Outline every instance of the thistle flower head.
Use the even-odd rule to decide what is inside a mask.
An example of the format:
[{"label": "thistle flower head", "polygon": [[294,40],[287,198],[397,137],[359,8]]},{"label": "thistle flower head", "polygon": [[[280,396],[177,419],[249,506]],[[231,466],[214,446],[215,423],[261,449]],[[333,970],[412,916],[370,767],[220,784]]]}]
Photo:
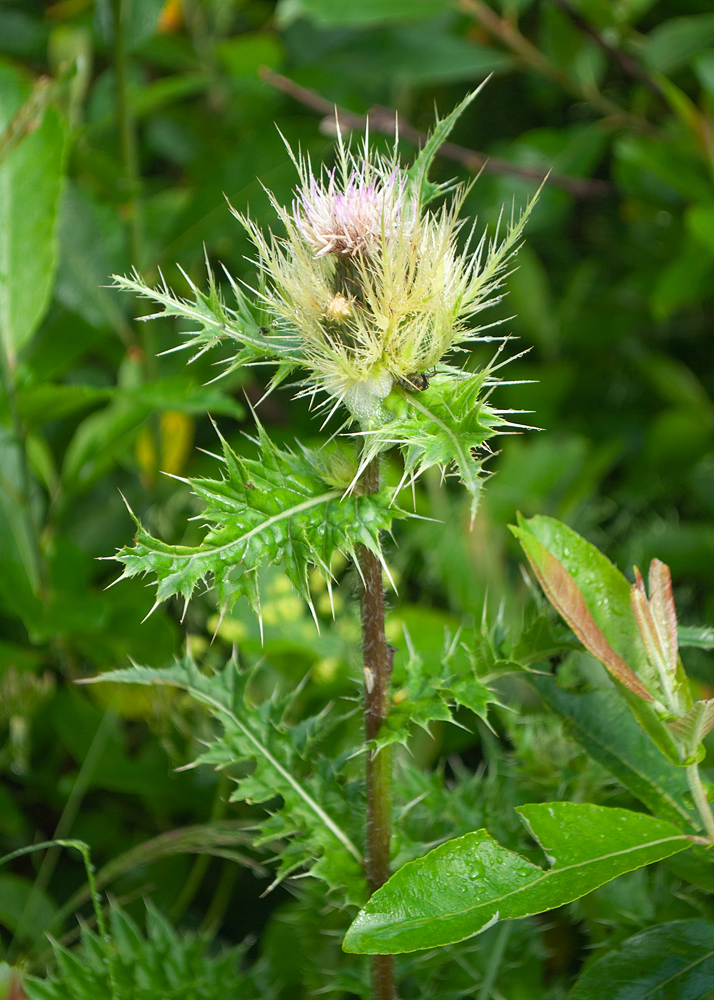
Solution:
[{"label": "thistle flower head", "polygon": [[264,281],[262,294],[264,306],[273,319],[271,328],[284,345],[285,365],[307,369],[303,393],[326,392],[333,411],[341,402],[363,426],[380,421],[381,403],[394,386],[438,365],[451,350],[479,335],[470,322],[477,313],[500,298],[495,294],[504,277],[508,260],[515,251],[527,212],[509,226],[504,238],[458,246],[457,238],[462,225],[459,215],[467,189],[455,184],[451,202],[436,210],[427,209],[414,173],[400,166],[396,145],[387,157],[374,150],[367,136],[357,153],[338,134],[337,166],[316,175],[308,158],[290,152],[300,177],[295,197],[289,208],[268,194],[285,230],[285,236],[265,235],[250,219],[235,213],[251,235]]},{"label": "thistle flower head", "polygon": [[379,252],[383,243],[410,226],[410,215],[404,202],[404,180],[395,169],[385,177],[373,168],[369,160],[365,160],[352,170],[344,183],[336,178],[336,167],[323,178],[317,179],[308,166],[306,172],[303,165],[300,189],[292,207],[292,214],[295,227],[307,244],[312,247],[317,257],[332,254],[353,256],[359,254],[369,255]]}]

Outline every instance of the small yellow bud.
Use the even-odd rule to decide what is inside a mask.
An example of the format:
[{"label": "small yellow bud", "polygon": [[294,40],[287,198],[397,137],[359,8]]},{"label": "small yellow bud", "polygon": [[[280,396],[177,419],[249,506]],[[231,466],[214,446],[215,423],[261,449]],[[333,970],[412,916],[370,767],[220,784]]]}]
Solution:
[{"label": "small yellow bud", "polygon": [[327,318],[339,324],[343,322],[353,315],[352,309],[349,300],[344,296],[340,294],[336,294],[327,305],[325,311]]}]

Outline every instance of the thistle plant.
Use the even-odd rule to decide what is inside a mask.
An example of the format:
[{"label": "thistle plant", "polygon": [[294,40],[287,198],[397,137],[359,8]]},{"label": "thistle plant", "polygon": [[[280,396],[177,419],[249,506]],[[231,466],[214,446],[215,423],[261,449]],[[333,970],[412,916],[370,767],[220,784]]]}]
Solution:
[{"label": "thistle plant", "polygon": [[[156,604],[177,595],[187,603],[200,583],[214,587],[222,617],[244,596],[261,617],[260,573],[278,564],[311,608],[310,573],[318,569],[329,589],[337,555],[356,567],[361,608],[364,727],[359,745],[346,725],[355,712],[339,715],[333,706],[295,722],[297,691],[280,691],[256,705],[250,690],[250,676],[237,652],[223,668],[207,673],[187,654],[172,666],[112,671],[95,680],[179,686],[207,708],[221,727],[198,761],[220,769],[239,765],[232,800],[271,806],[256,824],[256,844],[269,843],[278,862],[275,883],[296,874],[322,880],[337,910],[355,916],[341,944],[345,953],[369,956],[369,985],[353,979],[348,991],[375,1000],[395,1000],[394,955],[458,943],[505,919],[516,919],[566,904],[621,874],[688,849],[707,850],[714,841],[714,823],[697,767],[702,740],[714,723],[712,701],[691,703],[677,651],[676,620],[667,569],[655,562],[648,595],[639,576],[632,589],[605,557],[564,525],[537,517],[514,529],[551,601],[587,649],[607,666],[648,738],[667,756],[651,764],[652,780],[624,767],[622,753],[603,754],[602,761],[655,815],[566,801],[522,805],[516,811],[549,860],[547,870],[503,846],[467,820],[434,845],[405,837],[395,856],[393,831],[429,792],[394,746],[407,743],[414,727],[453,721],[456,706],[483,720],[498,698],[491,683],[506,673],[521,672],[557,712],[564,696],[542,669],[545,661],[574,647],[541,610],[517,637],[497,624],[447,637],[441,658],[425,658],[405,631],[408,655],[393,672],[394,649],[386,641],[384,577],[389,571],[382,541],[396,518],[410,518],[401,497],[429,467],[456,474],[467,491],[473,521],[493,437],[518,426],[491,402],[506,338],[493,337],[477,320],[481,311],[498,301],[535,198],[490,239],[464,230],[460,214],[468,188],[428,180],[430,163],[473,93],[437,126],[410,168],[402,167],[396,149],[381,155],[366,138],[358,153],[338,134],[336,166],[315,171],[308,157],[290,152],[300,180],[291,205],[270,196],[282,231],[265,235],[246,215],[234,212],[255,246],[258,281],[252,293],[226,273],[234,301],[228,306],[210,269],[206,293],[189,280],[193,299],[178,297],[164,282],[152,289],[136,274],[115,283],[158,304],[157,316],[179,317],[192,325],[184,343],[198,355],[220,343],[234,348],[224,368],[270,365],[269,392],[290,379],[333,433],[324,448],[279,448],[256,419],[259,459],[242,457],[224,440],[222,477],[187,481],[204,504],[208,531],[199,546],[170,545],[151,536],[138,521],[136,543],[118,552],[125,577],[152,573],[157,579]],[[460,363],[477,341],[501,341],[490,363],[476,371]],[[391,485],[380,476],[380,461],[391,449],[404,471]],[[394,760],[405,789],[395,825],[392,814]],[[596,758],[603,741],[594,735],[585,746]]]},{"label": "thistle plant", "polygon": [[[396,143],[387,156],[374,149],[366,135],[358,153],[338,133],[336,166],[315,171],[308,156],[288,150],[300,178],[293,202],[286,207],[269,194],[283,232],[264,234],[251,219],[233,209],[254,244],[259,281],[252,297],[228,274],[235,304],[225,304],[212,273],[207,294],[190,282],[194,300],[178,298],[165,284],[149,288],[138,275],[114,278],[117,285],[159,304],[158,316],[182,317],[194,324],[186,344],[200,354],[220,342],[238,346],[226,367],[272,364],[271,391],[293,375],[300,395],[309,396],[324,422],[334,417],[340,448],[280,450],[258,424],[259,461],[244,459],[223,441],[224,475],[218,481],[191,481],[194,491],[204,502],[209,530],[201,546],[170,546],[150,536],[138,522],[136,545],[118,552],[126,577],[153,572],[158,580],[156,604],[176,594],[188,601],[199,581],[211,580],[223,615],[244,595],[260,616],[259,571],[265,564],[283,562],[289,579],[312,608],[307,573],[316,567],[329,583],[336,553],[354,561],[359,578],[362,629],[366,766],[365,877],[371,893],[390,878],[391,746],[377,744],[389,712],[393,652],[385,640],[383,574],[389,574],[381,542],[394,519],[408,516],[397,503],[401,489],[433,465],[446,474],[454,469],[470,495],[474,517],[491,437],[515,425],[488,401],[498,380],[496,360],[475,373],[456,363],[476,340],[491,340],[475,322],[480,312],[496,302],[535,198],[491,238],[474,239],[475,226],[465,235],[460,214],[469,188],[456,183],[434,184],[427,177],[434,155],[474,93],[440,122],[410,168],[401,166]],[[404,474],[396,490],[380,480],[380,456],[394,446],[401,452]],[[374,996],[393,996],[391,957],[373,959]],[[341,838],[354,859],[362,856],[347,838]]]}]

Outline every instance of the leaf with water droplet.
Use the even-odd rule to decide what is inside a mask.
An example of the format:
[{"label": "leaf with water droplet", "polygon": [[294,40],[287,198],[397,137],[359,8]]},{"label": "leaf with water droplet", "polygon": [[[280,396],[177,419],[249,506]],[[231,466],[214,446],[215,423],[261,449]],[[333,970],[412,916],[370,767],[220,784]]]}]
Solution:
[{"label": "leaf with water droplet", "polygon": [[689,848],[691,840],[672,824],[640,813],[585,804],[560,802],[522,806],[517,810],[553,865],[546,870],[500,845],[483,829],[449,841],[400,869],[385,885],[375,892],[348,930],[343,946],[346,952],[366,954],[396,954],[451,944],[480,933],[499,919],[513,919],[543,912],[573,901],[621,874]]}]

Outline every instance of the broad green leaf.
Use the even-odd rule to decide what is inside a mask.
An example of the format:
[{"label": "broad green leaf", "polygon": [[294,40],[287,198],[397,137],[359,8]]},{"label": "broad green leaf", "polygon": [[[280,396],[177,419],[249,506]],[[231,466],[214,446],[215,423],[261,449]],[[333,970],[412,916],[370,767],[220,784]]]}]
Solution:
[{"label": "broad green leaf", "polygon": [[21,928],[21,936],[23,940],[37,937],[51,922],[56,910],[55,903],[42,891],[38,891],[30,880],[13,874],[2,874],[0,878],[0,923],[14,934]]},{"label": "broad green leaf", "polygon": [[[212,387],[201,386],[185,376],[177,376],[126,388],[95,390],[85,386],[44,385],[21,396],[21,403],[30,417],[44,415],[45,420],[55,419],[73,408],[109,397],[109,405],[85,418],[78,426],[66,450],[62,471],[63,484],[68,491],[79,492],[87,488],[114,465],[122,450],[132,443],[135,435],[153,411],[172,411],[200,415],[207,413],[224,414],[241,420],[245,409],[230,396]],[[47,405],[43,414],[42,402]]]},{"label": "broad green leaf", "polygon": [[561,689],[552,676],[532,675],[527,680],[538,692],[546,705],[565,720],[567,730],[594,759],[612,774],[657,816],[679,826],[687,832],[698,833],[701,825],[689,805],[689,792],[685,771],[666,758],[651,741],[631,714],[617,691],[609,689],[593,689],[578,693]]},{"label": "broad green leaf", "polygon": [[[376,38],[374,34],[365,32],[361,38],[354,38],[331,54],[330,62],[334,65],[339,62],[363,79],[376,72],[388,59],[395,79],[404,84],[423,87],[427,85],[460,81],[481,81],[491,74],[508,72],[514,65],[514,60],[508,53],[494,47],[476,44],[469,38],[455,33],[435,32],[433,24],[426,21],[420,23],[394,27],[380,32]],[[422,206],[441,190],[437,184],[431,183],[422,188]],[[453,185],[448,183],[443,186],[448,190]]]},{"label": "broad green leaf", "polygon": [[277,448],[259,425],[261,460],[243,460],[223,441],[225,469],[223,480],[190,480],[190,485],[206,506],[203,516],[212,527],[201,545],[194,547],[169,545],[151,537],[137,520],[136,546],[122,549],[116,557],[125,567],[122,578],[154,572],[158,580],[156,604],[180,593],[187,602],[199,582],[211,577],[222,609],[229,609],[241,595],[248,597],[255,609],[259,611],[258,570],[262,565],[284,563],[287,576],[312,608],[308,576],[309,567],[318,567],[329,581],[331,560],[336,552],[354,560],[359,544],[381,557],[379,536],[401,512],[391,505],[388,490],[372,495],[344,494],[352,477],[353,467],[344,475],[342,487],[335,487],[342,475],[339,456],[332,467],[328,453],[304,450],[299,454]]},{"label": "broad green leaf", "polygon": [[34,426],[70,415],[80,410],[95,406],[111,397],[112,389],[102,389],[87,385],[44,382],[18,392],[17,403],[19,414],[25,422]]},{"label": "broad green leaf", "polygon": [[630,938],[587,967],[567,996],[567,1000],[679,1000],[700,1000],[714,990],[714,922],[702,919],[672,921],[650,929]]},{"label": "broad green leaf", "polygon": [[[17,352],[28,342],[38,325],[48,305],[53,284],[57,250],[56,229],[58,206],[64,172],[65,126],[57,111],[50,106],[37,122],[0,162],[0,322],[0,335],[5,353],[12,364]],[[3,64],[0,68],[0,133],[9,127],[13,117],[30,94],[30,87],[11,65]]]},{"label": "broad green leaf", "polygon": [[[117,683],[179,687],[207,708],[222,725],[225,734],[211,743],[197,761],[218,768],[250,763],[254,769],[239,768],[233,800],[260,804],[282,797],[283,809],[272,808],[266,819],[255,821],[260,842],[280,843],[278,881],[302,866],[334,888],[339,887],[353,903],[365,898],[360,852],[344,828],[343,820],[336,822],[334,818],[355,793],[339,774],[341,765],[318,752],[307,761],[299,750],[318,746],[339,720],[324,712],[292,729],[286,722],[291,696],[282,700],[276,695],[256,709],[247,695],[248,673],[240,671],[234,659],[210,676],[201,672],[188,655],[171,667],[159,669],[141,667],[107,672],[84,683]],[[309,742],[299,736],[306,726],[312,729]],[[361,797],[351,804],[356,810]]]},{"label": "broad green leaf", "polygon": [[347,932],[343,946],[346,952],[365,954],[394,954],[447,945],[475,935],[499,920],[513,919],[544,912],[574,900],[622,874],[689,848],[692,842],[673,825],[640,813],[585,804],[558,802],[520,806],[517,810],[550,861],[551,867],[545,870],[496,843],[484,829],[450,841],[404,866],[373,894]]},{"label": "broad green leaf", "polygon": [[112,272],[124,263],[123,231],[121,221],[116,212],[98,204],[89,197],[88,193],[69,181],[66,186],[61,200],[59,226],[60,254],[55,295],[66,309],[81,316],[87,323],[96,328],[110,327],[125,344],[131,342],[132,334],[119,295],[108,286]]},{"label": "broad green leaf", "polygon": [[601,661],[621,683],[645,700],[653,700],[648,687],[656,684],[657,677],[649,664],[630,604],[630,585],[602,553],[567,526],[552,518],[538,516],[527,520],[520,518],[518,527],[511,526],[511,531],[520,541],[546,595],[591,654]]}]

